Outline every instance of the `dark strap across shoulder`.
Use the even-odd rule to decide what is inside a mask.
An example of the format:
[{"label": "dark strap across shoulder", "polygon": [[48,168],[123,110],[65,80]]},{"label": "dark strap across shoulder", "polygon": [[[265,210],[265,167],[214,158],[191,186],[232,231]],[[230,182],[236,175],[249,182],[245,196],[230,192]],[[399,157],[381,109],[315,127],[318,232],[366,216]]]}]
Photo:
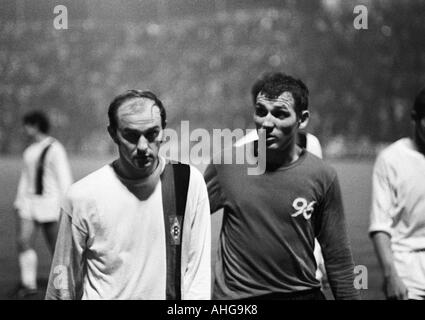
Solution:
[{"label": "dark strap across shoulder", "polygon": [[44,167],[46,155],[53,142],[51,142],[42,150],[38,163],[37,162],[35,181],[35,194],[38,195],[42,195],[44,190],[43,181],[44,171]]},{"label": "dark strap across shoulder", "polygon": [[190,169],[189,165],[178,163],[167,163],[161,176],[163,209],[166,240],[166,261],[167,265],[166,284],[166,300],[181,300],[181,258],[182,240],[184,216],[186,207],[187,196],[190,174]]}]

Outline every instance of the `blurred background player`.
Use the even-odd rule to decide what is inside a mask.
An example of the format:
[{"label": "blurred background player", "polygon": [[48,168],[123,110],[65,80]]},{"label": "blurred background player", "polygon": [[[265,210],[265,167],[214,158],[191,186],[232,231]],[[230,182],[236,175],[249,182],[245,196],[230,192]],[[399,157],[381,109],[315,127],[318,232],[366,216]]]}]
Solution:
[{"label": "blurred background player", "polygon": [[40,111],[32,111],[23,116],[23,126],[30,143],[23,153],[23,166],[18,186],[17,196],[14,204],[17,214],[17,235],[20,275],[20,285],[14,296],[19,299],[37,293],[37,256],[33,247],[37,229],[42,228],[50,252],[53,253],[57,234],[57,222],[59,218],[61,198],[72,182],[72,176],[66,152],[62,144],[57,140],[49,135],[50,124],[46,115]]},{"label": "blurred background player", "polygon": [[372,205],[369,230],[382,271],[384,280],[384,293],[388,299],[425,299],[425,88],[420,91],[415,100],[412,111],[412,117],[414,128],[412,136],[403,138],[395,142],[381,152],[376,161],[373,174]]}]

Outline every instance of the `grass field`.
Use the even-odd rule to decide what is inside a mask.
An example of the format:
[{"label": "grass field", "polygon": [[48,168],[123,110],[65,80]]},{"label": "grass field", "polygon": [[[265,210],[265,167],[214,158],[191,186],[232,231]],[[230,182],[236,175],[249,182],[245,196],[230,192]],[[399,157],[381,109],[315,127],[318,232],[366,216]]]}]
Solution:
[{"label": "grass field", "polygon": [[[368,275],[368,290],[362,290],[362,299],[382,299],[381,286],[381,279],[376,258],[370,241],[367,234],[368,216],[370,201],[372,165],[371,161],[336,161],[331,163],[337,171],[340,179],[345,207],[350,238],[356,265],[363,265],[367,267]],[[15,218],[12,208],[13,200],[15,196],[17,183],[19,177],[20,159],[12,158],[0,158],[0,184],[1,188],[0,199],[0,299],[8,299],[8,296],[17,284],[19,279],[15,239]],[[39,280],[41,288],[45,286],[49,272],[50,256],[46,248],[41,232],[37,237],[36,248],[39,255]],[[72,158],[71,163],[75,179],[79,178],[107,163],[109,159],[94,159]],[[214,263],[218,237],[221,224],[221,214],[216,214],[212,216],[213,263]],[[43,298],[43,292],[36,298]],[[199,168],[202,172],[204,167]]]}]

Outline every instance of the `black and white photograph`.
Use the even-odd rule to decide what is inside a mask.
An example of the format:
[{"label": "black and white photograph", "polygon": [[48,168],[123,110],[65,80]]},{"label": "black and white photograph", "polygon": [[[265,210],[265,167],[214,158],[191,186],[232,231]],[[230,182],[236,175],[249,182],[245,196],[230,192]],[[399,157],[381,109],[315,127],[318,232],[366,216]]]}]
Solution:
[{"label": "black and white photograph", "polygon": [[425,300],[425,0],[0,0],[0,300],[130,300],[169,301],[153,312],[166,315],[171,319],[234,316],[253,319],[264,311],[260,301],[341,300]]}]

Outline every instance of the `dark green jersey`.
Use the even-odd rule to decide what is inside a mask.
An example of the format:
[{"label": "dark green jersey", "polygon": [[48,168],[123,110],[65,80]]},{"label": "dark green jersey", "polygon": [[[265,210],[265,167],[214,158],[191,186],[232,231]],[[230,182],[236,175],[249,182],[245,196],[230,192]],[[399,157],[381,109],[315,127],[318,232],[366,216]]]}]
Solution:
[{"label": "dark green jersey", "polygon": [[335,297],[351,299],[358,297],[358,292],[354,288],[354,265],[347,235],[340,189],[336,173],[332,168],[310,153],[304,150],[299,159],[289,166],[280,168],[272,172],[268,171],[261,175],[247,175],[247,165],[225,164],[210,164],[205,173],[212,213],[224,207],[222,227],[217,264],[215,270],[214,299],[238,299],[258,296],[273,293],[287,293],[320,288],[320,282],[315,278],[316,266],[314,255],[314,238],[318,238],[322,248],[329,279]]}]

